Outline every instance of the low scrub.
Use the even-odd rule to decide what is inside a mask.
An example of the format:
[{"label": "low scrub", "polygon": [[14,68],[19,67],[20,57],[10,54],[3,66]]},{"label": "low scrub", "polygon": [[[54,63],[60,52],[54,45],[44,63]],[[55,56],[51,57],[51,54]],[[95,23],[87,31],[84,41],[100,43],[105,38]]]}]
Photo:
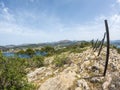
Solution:
[{"label": "low scrub", "polygon": [[59,55],[55,56],[54,60],[53,61],[53,65],[54,63],[56,67],[61,67],[66,64],[70,64],[70,62],[69,58],[64,55],[60,55],[58,56]]},{"label": "low scrub", "polygon": [[3,54],[0,54],[0,90],[33,90],[33,86],[30,84],[29,84],[27,80],[25,68],[26,68],[24,62],[26,62],[22,59],[16,58],[6,58],[1,55]]},{"label": "low scrub", "polygon": [[120,48],[117,48],[117,51],[120,55]]},{"label": "low scrub", "polygon": [[40,56],[34,56],[34,57],[29,60],[28,59],[29,67],[35,68],[38,68],[44,66],[44,57]]}]

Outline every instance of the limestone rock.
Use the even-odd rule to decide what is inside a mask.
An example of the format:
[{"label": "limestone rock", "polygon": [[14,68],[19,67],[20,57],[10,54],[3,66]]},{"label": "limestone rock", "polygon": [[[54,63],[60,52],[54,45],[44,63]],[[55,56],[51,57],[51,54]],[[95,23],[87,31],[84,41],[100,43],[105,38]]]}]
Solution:
[{"label": "limestone rock", "polygon": [[80,87],[79,90],[81,87],[81,90],[90,90],[90,89],[87,83],[84,79],[81,79],[77,81],[78,88],[79,87]]},{"label": "limestone rock", "polygon": [[75,77],[76,73],[74,72],[67,72],[69,73],[61,72],[63,73],[59,73],[61,74],[49,79],[42,84],[41,85],[38,90],[70,90],[68,89],[72,86],[75,79]]},{"label": "limestone rock", "polygon": [[42,67],[40,68],[39,68],[34,71],[27,74],[28,80],[30,82],[36,79],[39,74],[43,73],[46,69],[46,67]]},{"label": "limestone rock", "polygon": [[110,90],[108,88],[112,80],[112,79],[110,74],[109,73],[106,77],[106,81],[104,82],[102,86],[103,88],[103,90]]}]

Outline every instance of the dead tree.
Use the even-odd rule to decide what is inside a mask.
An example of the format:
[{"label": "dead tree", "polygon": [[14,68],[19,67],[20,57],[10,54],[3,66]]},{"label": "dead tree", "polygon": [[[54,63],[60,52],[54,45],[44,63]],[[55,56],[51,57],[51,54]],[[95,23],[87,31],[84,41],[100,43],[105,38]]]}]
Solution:
[{"label": "dead tree", "polygon": [[98,39],[97,39],[93,48],[93,51],[96,47],[98,42]]},{"label": "dead tree", "polygon": [[101,41],[98,41],[98,42],[95,49],[94,48],[94,52],[100,47],[101,43]]},{"label": "dead tree", "polygon": [[100,55],[104,42],[106,34],[106,33],[105,31],[104,36],[101,42],[98,54],[98,57]]},{"label": "dead tree", "polygon": [[92,49],[94,46],[94,39],[92,39],[91,41]]},{"label": "dead tree", "polygon": [[109,54],[110,50],[109,52],[110,44],[109,31],[109,29],[108,24],[106,19],[105,21],[106,32],[107,36],[106,34],[107,41],[107,45],[106,58],[105,66],[103,76],[107,75],[106,74],[107,69],[108,65],[109,58]]}]

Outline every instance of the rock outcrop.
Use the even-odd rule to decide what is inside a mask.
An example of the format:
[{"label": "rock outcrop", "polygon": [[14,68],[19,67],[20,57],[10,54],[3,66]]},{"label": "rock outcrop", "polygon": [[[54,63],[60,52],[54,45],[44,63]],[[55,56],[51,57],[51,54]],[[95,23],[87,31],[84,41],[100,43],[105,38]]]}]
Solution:
[{"label": "rock outcrop", "polygon": [[27,76],[29,81],[38,87],[38,90],[120,90],[120,54],[118,54],[116,50],[112,49],[110,49],[110,54],[109,63],[106,76],[104,77],[103,78],[103,74],[105,62],[106,49],[104,48],[102,51],[100,56],[96,56],[98,52],[93,52],[89,47],[87,50],[82,53],[62,53],[68,56],[71,61],[71,64],[65,64],[63,67],[57,68],[52,64],[53,58],[55,56],[49,57],[47,57],[45,63],[47,63],[47,66],[36,69],[33,71],[29,72]]}]

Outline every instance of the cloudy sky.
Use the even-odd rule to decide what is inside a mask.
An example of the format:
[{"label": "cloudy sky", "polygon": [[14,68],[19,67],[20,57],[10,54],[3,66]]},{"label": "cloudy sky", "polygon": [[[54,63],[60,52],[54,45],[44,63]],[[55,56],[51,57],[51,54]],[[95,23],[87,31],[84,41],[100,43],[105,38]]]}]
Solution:
[{"label": "cloudy sky", "polygon": [[120,40],[120,0],[0,0],[0,45],[16,44],[16,45],[20,44],[29,43],[36,43],[49,42],[63,40],[86,40],[97,39],[97,38],[101,39],[105,31],[104,20],[107,18],[110,29],[110,38],[113,40]]}]

